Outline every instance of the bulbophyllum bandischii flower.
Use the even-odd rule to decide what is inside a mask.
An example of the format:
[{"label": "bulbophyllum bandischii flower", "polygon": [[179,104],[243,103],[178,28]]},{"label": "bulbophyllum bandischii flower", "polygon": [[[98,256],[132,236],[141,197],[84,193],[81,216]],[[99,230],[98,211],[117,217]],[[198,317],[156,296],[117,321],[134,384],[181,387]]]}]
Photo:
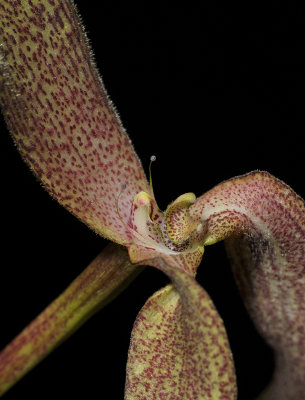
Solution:
[{"label": "bulbophyllum bandischii flower", "polygon": [[237,395],[232,357],[223,323],[208,295],[194,278],[205,246],[224,239],[236,278],[247,307],[261,333],[275,350],[277,365],[273,381],[261,397],[265,400],[300,400],[305,398],[303,345],[304,337],[304,202],[285,184],[267,173],[255,172],[220,184],[197,200],[192,193],[183,194],[163,212],[159,210],[150,184],[114,109],[106,94],[93,62],[87,40],[72,1],[47,0],[21,1],[8,0],[0,4],[0,34],[1,48],[0,71],[0,95],[3,114],[20,153],[51,195],[72,213],[100,235],[113,241],[71,285],[16,338],[0,353],[0,393],[3,393],[85,321],[90,315],[109,301],[133,279],[142,264],[154,266],[167,274],[172,282],[149,299],[140,312],[134,326],[129,352],[125,395],[125,399],[235,399]]},{"label": "bulbophyllum bandischii flower", "polygon": [[[106,93],[93,61],[85,34],[72,2],[67,0],[9,1],[0,3],[1,77],[1,106],[9,129],[22,156],[50,194],[72,213],[100,235],[116,243],[104,250],[55,302],[51,305],[2,351],[0,358],[0,393],[3,393],[72,332],[96,310],[102,306],[135,275],[141,263],[155,266],[165,272],[175,283],[153,297],[141,313],[142,320],[159,307],[160,325],[151,327],[147,343],[162,330],[164,346],[167,342],[172,351],[162,358],[162,367],[143,359],[141,372],[139,368],[138,334],[134,330],[130,357],[138,360],[133,366],[129,362],[126,392],[126,399],[142,398],[143,385],[147,386],[147,368],[155,370],[155,382],[151,378],[147,394],[151,398],[162,398],[165,392],[177,398],[235,398],[235,378],[231,353],[222,321],[204,290],[195,282],[194,275],[203,254],[204,225],[189,216],[188,207],[196,201],[193,194],[183,195],[170,205],[164,214],[160,211],[139,160]],[[167,377],[161,372],[162,368],[167,368]],[[120,247],[127,247],[129,254]],[[168,331],[169,322],[173,331]]]}]

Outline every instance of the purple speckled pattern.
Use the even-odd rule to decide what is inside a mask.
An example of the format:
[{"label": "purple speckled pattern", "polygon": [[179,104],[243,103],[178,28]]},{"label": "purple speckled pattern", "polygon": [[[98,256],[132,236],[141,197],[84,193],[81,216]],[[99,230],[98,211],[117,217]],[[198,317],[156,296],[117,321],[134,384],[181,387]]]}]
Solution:
[{"label": "purple speckled pattern", "polygon": [[[5,0],[0,2],[0,100],[6,121],[20,152],[49,193],[70,211],[98,233],[119,243],[129,243],[130,235],[124,224],[127,220],[134,195],[142,190],[150,191],[143,169],[108,97],[96,69],[84,30],[79,21],[73,2],[68,0],[30,1]],[[117,200],[123,184],[127,188],[120,194],[120,217],[117,212]]]},{"label": "purple speckled pattern", "polygon": [[125,400],[197,400],[236,400],[237,393],[233,360],[225,329],[222,321],[209,296],[190,274],[181,269],[173,267],[165,263],[163,259],[155,259],[147,262],[166,273],[175,285],[167,286],[156,293],[148,300],[140,312],[135,322],[132,334],[127,366],[127,376],[125,392]]},{"label": "purple speckled pattern", "polygon": [[[161,377],[163,367],[153,370],[157,381],[151,386],[150,399],[163,398],[163,387],[168,386],[168,399],[217,398],[234,400],[236,392],[234,368],[231,353],[223,324],[209,297],[193,278],[203,253],[203,247],[196,242],[194,247],[189,237],[199,222],[190,220],[187,209],[195,196],[187,195],[167,213],[170,234],[177,243],[172,242],[168,236],[163,214],[156,206],[151,188],[148,184],[142,167],[107,95],[96,69],[86,37],[72,1],[46,0],[5,0],[0,3],[0,102],[8,127],[22,156],[50,194],[72,213],[98,233],[109,239],[128,246],[132,261],[139,261],[159,268],[171,278],[176,287],[173,291],[176,302],[173,308],[162,297],[156,302],[148,302],[137,323],[159,307],[163,312],[160,323],[165,334],[170,322],[172,337],[163,338],[163,346],[170,348],[173,355],[166,367],[169,374],[164,381]],[[129,267],[126,257],[106,250],[78,279],[76,284],[72,285],[1,352],[1,392],[5,391],[50,351],[71,330],[69,311],[84,298],[84,309],[92,301],[102,302],[103,294],[116,288],[116,280],[104,279],[103,267],[119,278],[132,273],[128,268],[119,269],[121,261]],[[133,339],[130,354],[131,360],[128,365],[127,398],[144,398],[140,392],[146,378],[137,383],[130,366],[138,355],[134,350],[141,344]],[[179,376],[172,375],[172,364],[177,362]],[[148,344],[157,355],[159,350],[153,341]],[[94,280],[101,260],[101,276]],[[159,335],[151,324],[150,335]],[[174,318],[169,318],[173,310]],[[89,279],[86,271],[90,271]]]},{"label": "purple speckled pattern", "polygon": [[305,396],[305,229],[305,209],[304,202],[289,186],[266,172],[255,171],[246,175],[226,181],[203,195],[190,209],[190,214],[208,223],[207,241],[212,243],[226,238],[225,244],[241,294],[248,310],[261,334],[275,351],[276,361],[276,368],[273,381],[259,400],[303,400]]}]

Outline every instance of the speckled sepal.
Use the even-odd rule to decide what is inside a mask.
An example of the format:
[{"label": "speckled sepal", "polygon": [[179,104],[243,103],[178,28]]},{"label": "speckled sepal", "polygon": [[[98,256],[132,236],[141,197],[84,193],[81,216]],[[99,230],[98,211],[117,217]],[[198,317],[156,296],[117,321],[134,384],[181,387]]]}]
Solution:
[{"label": "speckled sepal", "polygon": [[150,264],[168,274],[174,285],[169,285],[152,296],[146,303],[137,317],[132,334],[127,367],[127,374],[125,400],[159,400],[163,399],[178,400],[205,400],[209,399],[218,400],[234,400],[237,396],[234,367],[230,348],[223,323],[208,295],[192,277],[186,272],[168,265],[163,260],[154,259]]},{"label": "speckled sepal", "polygon": [[[118,243],[125,244],[130,242],[130,234],[126,226],[134,196],[142,190],[151,192],[140,162],[113,106],[107,95],[94,63],[90,47],[72,1],[64,0],[41,1],[41,0],[0,1],[0,101],[3,113],[11,133],[22,156],[50,194],[75,215],[98,233]],[[126,190],[121,191],[122,184]]]},{"label": "speckled sepal", "polygon": [[245,304],[259,331],[275,351],[276,361],[276,368],[273,381],[261,399],[266,400],[305,400],[305,394],[305,264],[305,203],[289,186],[266,172],[255,171],[222,183],[200,197],[194,205],[190,207],[190,213],[195,217],[200,217],[208,226],[205,245],[225,238],[227,252],[232,264],[234,274]]}]

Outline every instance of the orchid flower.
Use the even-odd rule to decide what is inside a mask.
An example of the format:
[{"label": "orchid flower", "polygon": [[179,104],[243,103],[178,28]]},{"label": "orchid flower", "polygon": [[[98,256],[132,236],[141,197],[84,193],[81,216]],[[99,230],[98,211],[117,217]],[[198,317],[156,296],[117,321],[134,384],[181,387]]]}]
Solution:
[{"label": "orchid flower", "polygon": [[165,273],[172,282],[149,298],[138,315],[133,328],[128,356],[125,399],[237,399],[237,392],[233,359],[224,324],[208,294],[194,279],[206,247],[224,239],[236,279],[247,308],[261,334],[274,349],[277,363],[273,380],[262,396],[263,400],[304,399],[304,356],[301,350],[304,338],[303,283],[305,213],[304,202],[287,185],[266,172],[255,171],[220,184],[197,199],[193,193],[182,194],[162,212],[157,205],[151,179],[147,179],[141,164],[113,106],[108,98],[93,61],[87,39],[72,2],[55,0],[16,1],[8,0],[0,4],[0,96],[3,113],[19,152],[52,197],[99,235],[112,241],[70,286],[0,353],[0,395],[7,390],[87,320],[91,315],[110,301],[137,275],[144,265],[155,267]]}]

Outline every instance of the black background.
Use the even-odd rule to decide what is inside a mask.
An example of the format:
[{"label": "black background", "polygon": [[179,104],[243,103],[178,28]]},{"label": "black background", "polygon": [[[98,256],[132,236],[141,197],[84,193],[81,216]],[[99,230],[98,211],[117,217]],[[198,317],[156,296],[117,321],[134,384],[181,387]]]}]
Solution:
[{"label": "black background", "polygon": [[[98,1],[78,3],[106,87],[118,111],[147,172],[151,154],[158,156],[153,168],[153,181],[156,197],[161,208],[184,192],[192,191],[198,196],[225,179],[257,169],[266,170],[288,183],[296,192],[305,197],[304,167],[304,54],[303,15],[293,1],[282,6],[277,2],[268,2],[269,8],[254,3],[247,7],[217,2],[181,3],[166,1],[140,2],[115,0],[110,2]],[[0,283],[1,320],[0,345],[4,346],[69,284],[107,243],[92,232],[49,197],[21,160],[2,124],[0,140],[2,233]],[[6,395],[7,400],[27,395],[34,399],[57,396],[81,396],[85,398],[122,399],[123,395],[128,344],[133,321],[147,298],[169,280],[158,271],[149,267],[120,297],[94,317],[71,338],[44,361]],[[269,378],[272,370],[272,353],[262,342],[248,319],[233,282],[222,244],[207,248],[197,279],[211,295],[224,319],[235,359],[239,386],[240,400],[253,398]]]}]

